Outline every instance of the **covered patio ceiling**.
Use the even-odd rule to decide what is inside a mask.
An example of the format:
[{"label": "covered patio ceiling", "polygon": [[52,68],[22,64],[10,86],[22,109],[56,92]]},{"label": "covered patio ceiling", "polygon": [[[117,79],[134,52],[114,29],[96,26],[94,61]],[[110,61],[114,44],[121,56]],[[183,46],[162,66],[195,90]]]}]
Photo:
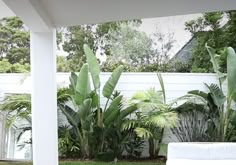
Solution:
[{"label": "covered patio ceiling", "polygon": [[[17,15],[23,19],[28,26],[32,26],[31,23],[36,20],[31,19],[34,14],[32,13],[34,9],[43,19],[50,24],[55,27],[64,27],[68,26],[92,23],[97,23],[121,20],[125,20],[145,18],[158,17],[199,13],[208,12],[219,11],[232,10],[236,8],[236,0],[215,0],[213,1],[207,0],[143,0],[0,0],[0,17],[3,13],[7,13],[12,16],[12,13],[1,1],[4,1],[11,9]],[[31,13],[27,15],[24,13]]]}]

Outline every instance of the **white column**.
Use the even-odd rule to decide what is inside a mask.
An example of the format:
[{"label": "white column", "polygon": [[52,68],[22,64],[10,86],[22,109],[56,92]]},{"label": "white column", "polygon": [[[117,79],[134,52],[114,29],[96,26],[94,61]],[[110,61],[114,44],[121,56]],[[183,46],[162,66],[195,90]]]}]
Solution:
[{"label": "white column", "polygon": [[31,66],[32,88],[32,127],[33,149],[33,165],[58,165],[58,147],[57,124],[57,107],[56,70],[56,32],[53,28],[52,32],[31,32]]}]

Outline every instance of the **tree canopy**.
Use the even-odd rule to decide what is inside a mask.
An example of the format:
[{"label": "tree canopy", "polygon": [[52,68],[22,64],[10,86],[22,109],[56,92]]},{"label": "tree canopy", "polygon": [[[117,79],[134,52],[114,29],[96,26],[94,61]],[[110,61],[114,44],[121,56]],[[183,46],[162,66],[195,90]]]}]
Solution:
[{"label": "tree canopy", "polygon": [[210,58],[206,49],[205,46],[206,43],[210,46],[215,48],[218,54],[221,54],[220,58],[221,62],[220,64],[221,68],[221,69],[224,73],[226,70],[226,58],[223,53],[221,53],[222,49],[225,47],[230,46],[234,48],[235,50],[236,46],[236,12],[234,11],[230,11],[226,12],[223,12],[207,13],[198,18],[197,19],[186,22],[186,30],[187,30],[193,34],[191,35],[197,39],[197,43],[193,49],[192,52],[193,56],[192,61],[192,72],[211,72],[213,71],[211,65]]}]

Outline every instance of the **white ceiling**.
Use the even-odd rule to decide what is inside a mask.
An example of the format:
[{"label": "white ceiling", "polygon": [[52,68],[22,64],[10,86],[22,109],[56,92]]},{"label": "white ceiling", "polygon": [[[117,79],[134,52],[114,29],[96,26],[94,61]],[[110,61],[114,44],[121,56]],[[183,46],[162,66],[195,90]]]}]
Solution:
[{"label": "white ceiling", "polygon": [[[113,21],[145,18],[158,17],[176,15],[180,15],[197,13],[217,11],[233,10],[236,9],[236,0],[8,0],[4,0],[5,2],[10,1],[14,3],[23,3],[27,1],[32,5],[39,14],[47,17],[53,25],[57,27],[83,24],[92,23],[97,23]],[[8,13],[13,14],[7,10],[5,5],[3,5],[2,0],[0,0],[0,16]],[[19,10],[13,9],[17,15]],[[28,9],[24,9],[26,13]]]},{"label": "white ceiling", "polygon": [[5,4],[2,0],[0,0],[0,19],[4,17],[14,16],[14,14]]},{"label": "white ceiling", "polygon": [[110,21],[135,19],[167,16],[176,15],[190,14],[197,13],[236,9],[236,0],[173,0],[41,0],[45,9],[50,16],[56,26],[67,26],[80,24],[93,23],[97,23]]}]

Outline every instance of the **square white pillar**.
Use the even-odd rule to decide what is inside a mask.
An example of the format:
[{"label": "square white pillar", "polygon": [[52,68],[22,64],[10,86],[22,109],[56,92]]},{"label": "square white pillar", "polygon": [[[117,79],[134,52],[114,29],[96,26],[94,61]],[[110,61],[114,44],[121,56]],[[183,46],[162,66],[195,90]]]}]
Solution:
[{"label": "square white pillar", "polygon": [[32,123],[33,157],[33,165],[58,165],[58,137],[57,133],[58,129],[57,122],[57,95],[56,72],[56,31],[55,29],[50,32],[31,32],[31,66],[32,88]]}]

